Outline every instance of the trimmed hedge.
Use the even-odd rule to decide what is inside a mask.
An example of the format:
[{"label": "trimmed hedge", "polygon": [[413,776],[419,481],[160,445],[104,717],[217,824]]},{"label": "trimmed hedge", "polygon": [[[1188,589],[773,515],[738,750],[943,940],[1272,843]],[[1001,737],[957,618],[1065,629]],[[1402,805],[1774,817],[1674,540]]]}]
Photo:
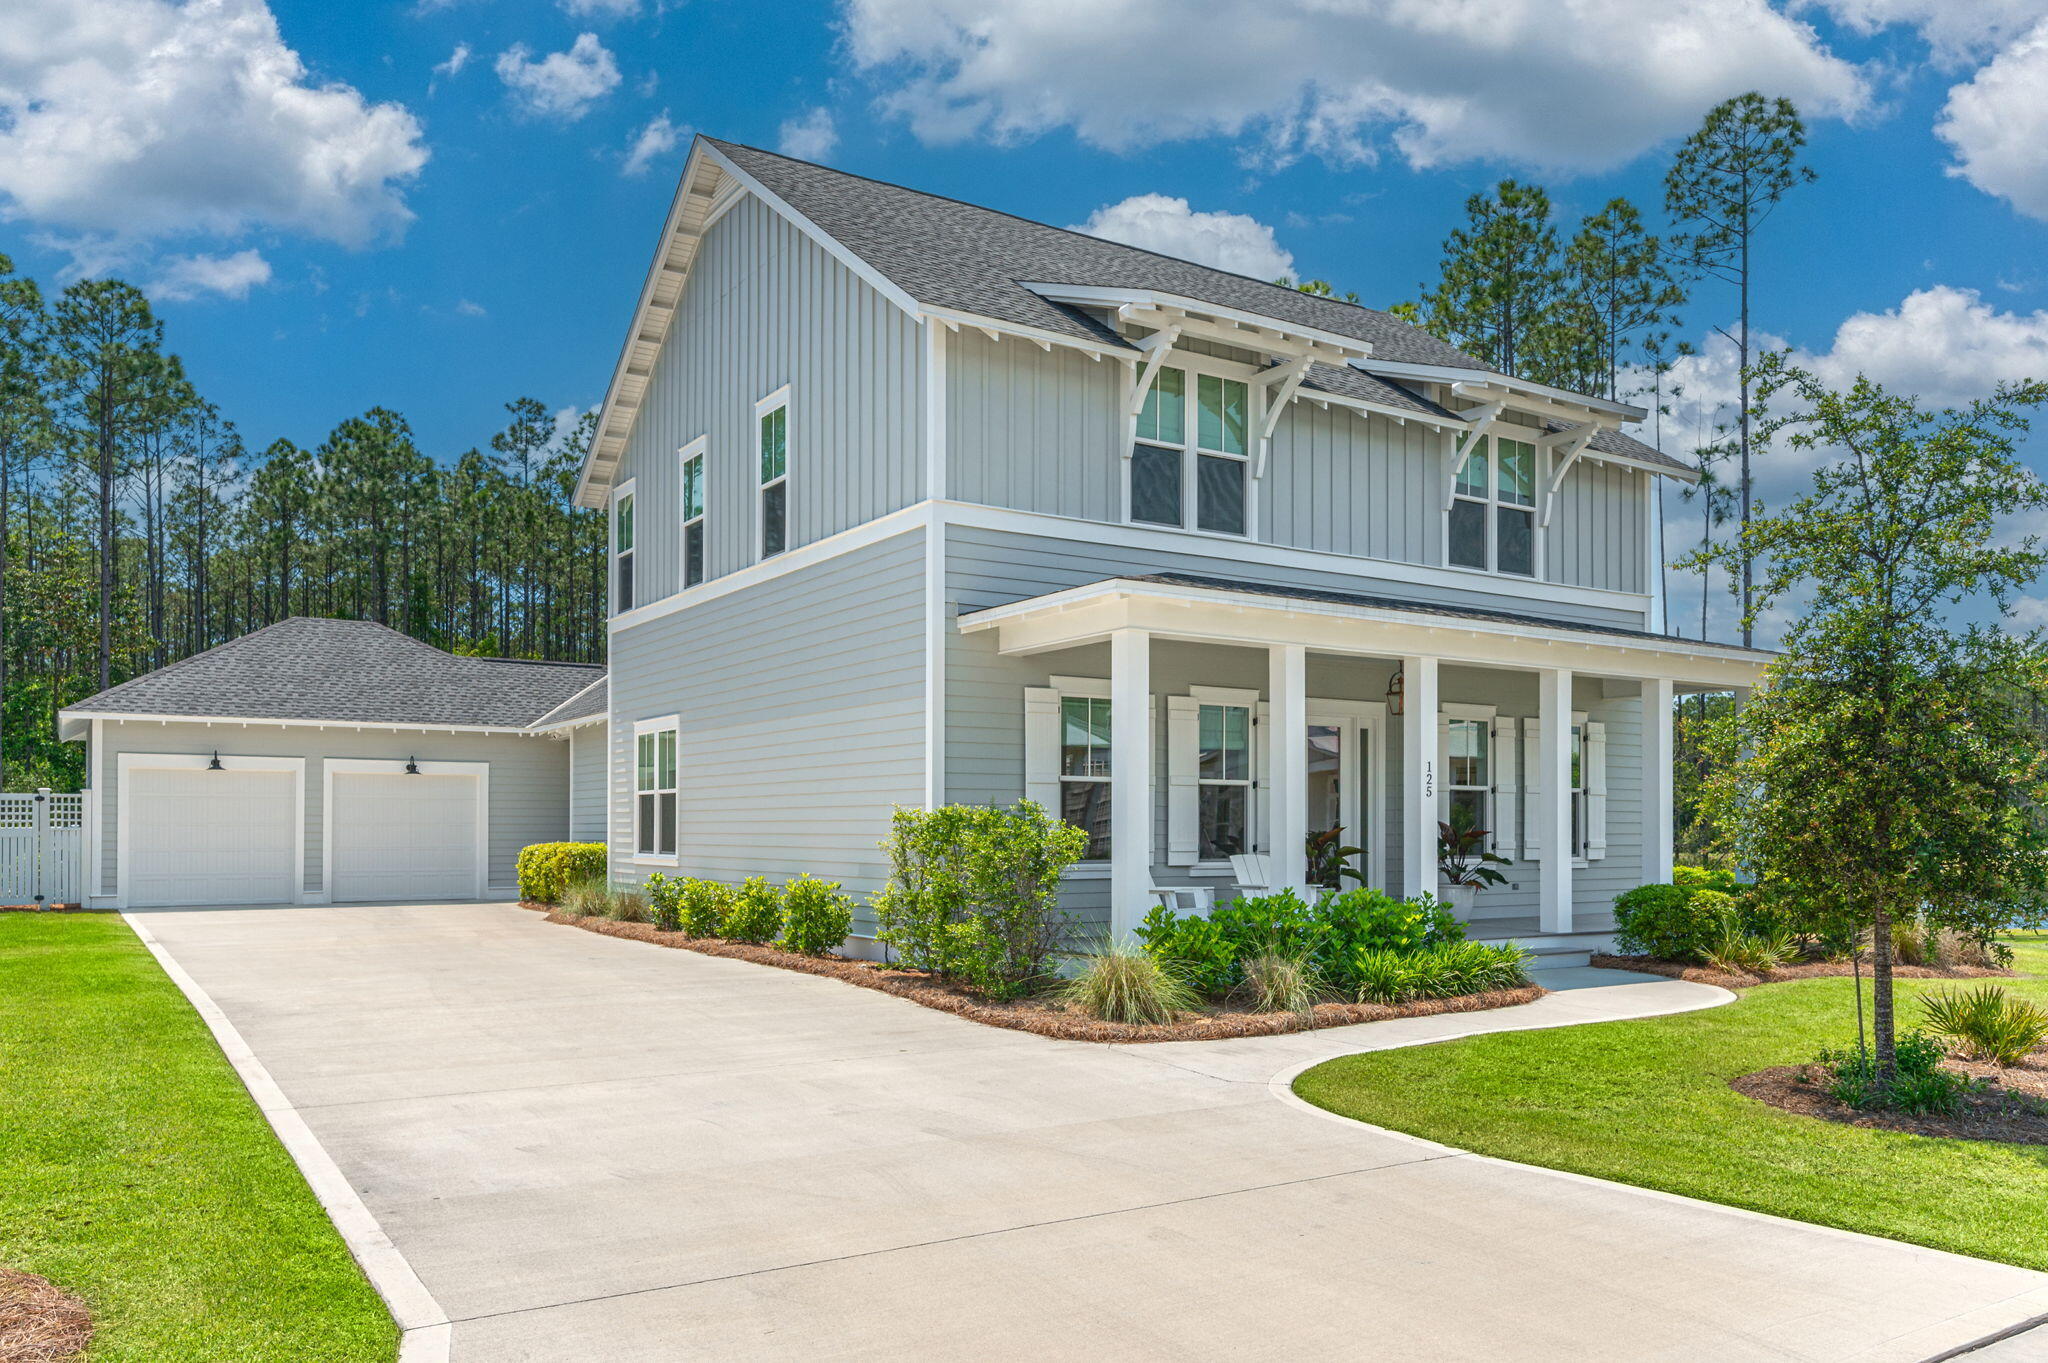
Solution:
[{"label": "trimmed hedge", "polygon": [[609,874],[607,847],[601,843],[556,842],[530,845],[519,851],[516,864],[519,893],[523,900],[551,905],[559,903],[566,888],[576,881],[591,879],[604,880]]}]

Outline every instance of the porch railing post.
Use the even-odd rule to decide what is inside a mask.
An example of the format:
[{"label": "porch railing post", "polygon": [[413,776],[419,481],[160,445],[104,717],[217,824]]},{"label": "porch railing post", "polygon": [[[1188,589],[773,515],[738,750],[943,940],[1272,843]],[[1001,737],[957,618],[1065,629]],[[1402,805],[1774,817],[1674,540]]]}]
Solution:
[{"label": "porch railing post", "polygon": [[1148,910],[1153,872],[1155,790],[1150,709],[1150,635],[1144,630],[1116,629],[1110,633],[1111,747],[1111,832],[1109,929],[1112,939],[1120,940],[1133,932]]},{"label": "porch railing post", "polygon": [[1399,806],[1402,823],[1401,884],[1404,898],[1438,893],[1438,797],[1443,773],[1439,772],[1437,747],[1439,698],[1438,658],[1430,656],[1411,656],[1402,658],[1402,738],[1404,789]]}]

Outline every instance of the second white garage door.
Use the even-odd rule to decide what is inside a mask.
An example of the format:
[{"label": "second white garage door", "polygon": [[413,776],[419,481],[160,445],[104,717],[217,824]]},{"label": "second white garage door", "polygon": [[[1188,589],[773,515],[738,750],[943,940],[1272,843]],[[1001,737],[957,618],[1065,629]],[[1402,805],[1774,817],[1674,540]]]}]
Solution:
[{"label": "second white garage door", "polygon": [[481,779],[473,775],[442,775],[338,771],[333,774],[330,865],[332,902],[449,900],[480,898],[484,889],[479,844],[483,816]]}]

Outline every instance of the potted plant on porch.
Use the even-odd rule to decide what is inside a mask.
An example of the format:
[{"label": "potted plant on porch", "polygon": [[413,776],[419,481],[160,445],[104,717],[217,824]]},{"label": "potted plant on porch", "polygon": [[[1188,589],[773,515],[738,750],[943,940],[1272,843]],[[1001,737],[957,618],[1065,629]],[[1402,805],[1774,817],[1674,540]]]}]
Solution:
[{"label": "potted plant on porch", "polygon": [[1505,883],[1506,877],[1494,867],[1512,864],[1509,859],[1495,854],[1486,845],[1488,830],[1478,826],[1468,809],[1452,808],[1450,820],[1439,822],[1439,855],[1440,897],[1461,921],[1470,919],[1477,893],[1483,888]]}]

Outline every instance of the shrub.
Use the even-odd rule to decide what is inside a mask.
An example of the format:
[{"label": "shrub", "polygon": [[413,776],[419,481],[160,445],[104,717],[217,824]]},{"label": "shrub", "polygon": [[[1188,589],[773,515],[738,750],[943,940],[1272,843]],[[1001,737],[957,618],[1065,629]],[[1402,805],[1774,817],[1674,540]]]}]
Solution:
[{"label": "shrub", "polygon": [[1513,944],[1493,946],[1465,941],[1448,941],[1408,953],[1370,948],[1360,949],[1352,963],[1358,999],[1363,1002],[1395,1004],[1426,998],[1444,998],[1520,987],[1530,983],[1526,971],[1527,953]]},{"label": "shrub", "polygon": [[1132,944],[1111,944],[1089,959],[1081,973],[1062,987],[1060,997],[1071,1009],[1105,1021],[1132,1024],[1166,1023],[1199,1006],[1199,996],[1171,965]]},{"label": "shrub", "polygon": [[1218,997],[1228,992],[1238,980],[1238,944],[1224,932],[1224,923],[1215,917],[1194,914],[1178,915],[1162,905],[1155,906],[1135,931],[1146,952],[1161,962],[1167,963],[1193,988],[1206,997]]},{"label": "shrub", "polygon": [[606,880],[600,875],[578,877],[567,884],[560,893],[560,910],[571,917],[604,916],[608,911],[612,892]]},{"label": "shrub", "polygon": [[680,923],[678,902],[685,880],[671,879],[661,872],[654,872],[647,877],[644,887],[648,902],[649,918],[659,930],[676,931]]},{"label": "shrub", "polygon": [[611,889],[601,912],[613,921],[642,923],[651,921],[648,898],[640,891],[628,889]]},{"label": "shrub", "polygon": [[994,997],[1012,997],[1037,987],[1050,977],[1049,963],[1072,930],[1071,918],[1058,909],[1060,876],[1086,851],[1087,833],[1054,817],[1029,800],[1007,808],[948,805],[930,811],[898,809],[883,847],[892,866],[888,883],[873,899],[879,939],[895,952],[905,966],[930,971]]},{"label": "shrub", "polygon": [[853,918],[851,898],[839,892],[839,885],[804,873],[784,886],[782,905],[783,919],[782,933],[776,944],[787,950],[820,956],[837,949],[850,932]]},{"label": "shrub", "polygon": [[1676,867],[1674,883],[1643,884],[1615,898],[1616,945],[1620,951],[1663,959],[1711,964],[1739,957],[1778,964],[1797,955],[1797,916],[1786,903],[1758,896],[1754,887],[1738,884],[1728,872]]},{"label": "shrub", "polygon": [[1253,955],[1240,964],[1241,980],[1236,995],[1248,1010],[1256,1013],[1275,1012],[1307,1013],[1326,996],[1321,974],[1314,963],[1304,958],[1267,952]]},{"label": "shrub", "polygon": [[1173,963],[1193,986],[1209,997],[1227,996],[1244,984],[1245,963],[1262,956],[1306,962],[1324,982],[1350,992],[1358,985],[1354,966],[1362,952],[1383,951],[1403,955],[1435,945],[1463,940],[1464,928],[1443,905],[1426,895],[1415,901],[1396,900],[1370,889],[1358,888],[1327,897],[1312,907],[1290,891],[1235,901],[1206,915],[1175,915],[1161,906],[1153,908],[1137,931],[1141,941],[1156,957]]},{"label": "shrub", "polygon": [[2001,1067],[2017,1064],[2048,1041],[2048,1011],[2028,1000],[2014,997],[2000,986],[1988,985],[1967,991],[1941,991],[1920,1000],[1926,1028],[1966,1059],[1990,1062]]},{"label": "shrub", "polygon": [[1446,907],[1427,894],[1414,901],[1397,900],[1373,889],[1357,888],[1324,899],[1317,912],[1328,921],[1327,950],[1331,963],[1349,960],[1359,949],[1413,951],[1443,942],[1465,940],[1465,927]]},{"label": "shrub", "polygon": [[605,877],[608,873],[608,851],[603,843],[556,842],[530,845],[519,851],[516,863],[519,897],[528,902],[553,905],[560,902],[568,885],[573,881]]},{"label": "shrub", "polygon": [[1837,1100],[1860,1109],[1892,1108],[1911,1115],[1952,1115],[1960,1108],[1962,1096],[1979,1086],[1973,1079],[1942,1068],[1943,1047],[1921,1031],[1900,1033],[1895,1040],[1896,1079],[1889,1093],[1877,1089],[1874,1054],[1858,1049],[1824,1049],[1817,1060],[1829,1073],[1828,1091]]},{"label": "shrub", "polygon": [[1725,894],[1734,895],[1744,888],[1733,872],[1725,869],[1688,866],[1674,866],[1672,884],[1687,890],[1710,890]]},{"label": "shrub", "polygon": [[720,935],[735,941],[758,944],[769,942],[779,934],[782,920],[782,901],[780,892],[770,885],[764,876],[748,877],[733,893],[722,919]]},{"label": "shrub", "polygon": [[722,935],[726,913],[733,897],[733,887],[717,881],[689,878],[680,882],[677,897],[677,914],[679,930],[693,937],[716,937]]}]

